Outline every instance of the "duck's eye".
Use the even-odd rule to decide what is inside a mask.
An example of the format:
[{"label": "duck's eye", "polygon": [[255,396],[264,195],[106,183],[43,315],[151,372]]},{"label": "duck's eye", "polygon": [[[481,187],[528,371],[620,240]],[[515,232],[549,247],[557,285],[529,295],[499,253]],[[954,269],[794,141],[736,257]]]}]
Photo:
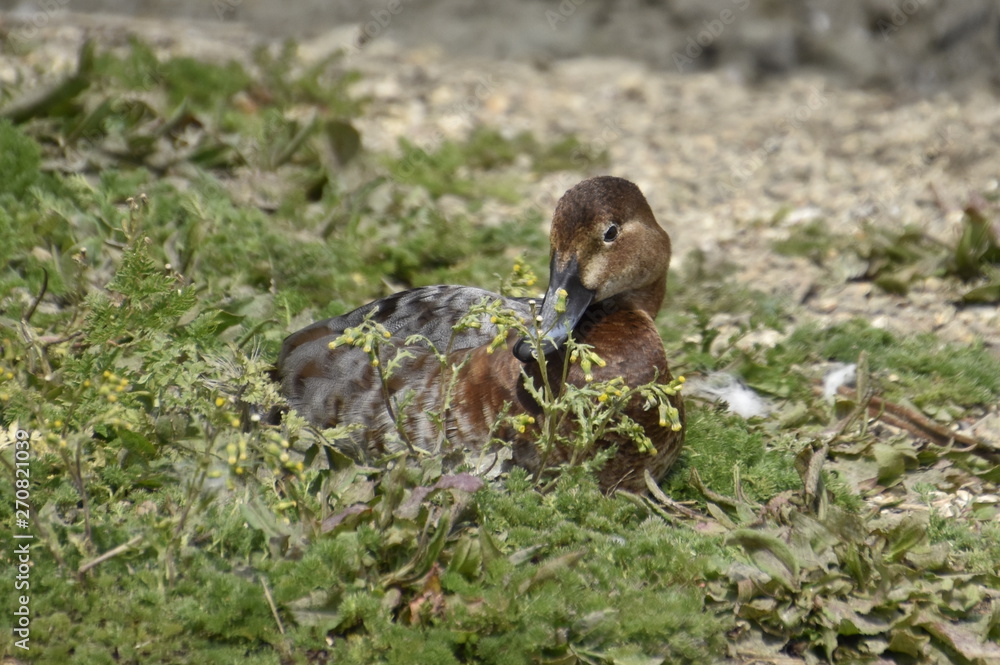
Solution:
[{"label": "duck's eye", "polygon": [[608,243],[612,242],[618,237],[619,233],[619,227],[616,223],[612,223],[605,232],[604,237],[604,241]]}]

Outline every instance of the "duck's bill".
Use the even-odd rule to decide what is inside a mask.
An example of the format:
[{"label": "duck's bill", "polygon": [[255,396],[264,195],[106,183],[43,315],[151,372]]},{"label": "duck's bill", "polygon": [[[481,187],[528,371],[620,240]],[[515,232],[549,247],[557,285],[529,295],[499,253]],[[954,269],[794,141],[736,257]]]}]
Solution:
[{"label": "duck's bill", "polygon": [[[595,292],[584,287],[580,280],[577,261],[575,257],[559,265],[558,257],[553,256],[550,266],[550,282],[542,304],[540,313],[541,321],[536,325],[541,335],[541,348],[545,356],[560,348],[565,344],[570,333],[582,318],[587,308],[593,300]],[[513,354],[523,362],[528,362],[536,358],[536,349],[531,339],[523,338],[514,343]]]}]

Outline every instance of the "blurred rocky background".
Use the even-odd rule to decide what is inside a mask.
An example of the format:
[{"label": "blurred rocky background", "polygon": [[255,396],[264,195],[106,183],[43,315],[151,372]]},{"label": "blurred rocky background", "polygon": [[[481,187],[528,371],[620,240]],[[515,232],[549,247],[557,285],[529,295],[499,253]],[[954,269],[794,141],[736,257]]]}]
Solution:
[{"label": "blurred rocky background", "polygon": [[44,23],[56,12],[104,13],[146,18],[177,18],[239,24],[265,36],[316,40],[327,34],[350,33],[359,44],[389,35],[403,46],[439,45],[447,54],[530,60],[542,65],[551,60],[577,56],[617,56],[643,60],[657,70],[686,72],[722,68],[749,82],[804,69],[820,71],[845,83],[889,89],[905,88],[928,94],[941,89],[1000,88],[1000,4],[993,0],[802,0],[793,3],[770,0],[529,0],[489,4],[475,0],[282,0],[0,0],[0,10],[8,11],[8,20]]}]

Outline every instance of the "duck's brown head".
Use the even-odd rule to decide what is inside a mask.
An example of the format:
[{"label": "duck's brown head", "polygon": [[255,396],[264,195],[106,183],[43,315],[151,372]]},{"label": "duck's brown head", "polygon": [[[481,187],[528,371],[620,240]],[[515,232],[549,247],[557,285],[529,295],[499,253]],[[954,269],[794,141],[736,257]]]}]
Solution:
[{"label": "duck's brown head", "polygon": [[[591,304],[614,299],[619,308],[640,309],[654,317],[663,299],[666,275],[671,255],[670,237],[658,224],[645,198],[636,185],[625,179],[609,176],[600,176],[583,181],[566,192],[557,205],[552,221],[551,234],[550,282],[542,304],[540,329],[545,333],[545,354],[562,346]],[[532,359],[531,344],[521,339],[513,348],[515,356],[526,362]]]}]

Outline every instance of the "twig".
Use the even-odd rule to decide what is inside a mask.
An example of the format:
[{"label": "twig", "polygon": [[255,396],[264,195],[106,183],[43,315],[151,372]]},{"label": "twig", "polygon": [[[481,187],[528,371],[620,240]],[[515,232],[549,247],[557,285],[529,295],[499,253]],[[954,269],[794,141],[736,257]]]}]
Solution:
[{"label": "twig", "polygon": [[707,518],[704,515],[677,502],[664,493],[652,477],[648,469],[645,469],[644,476],[646,486],[651,496],[666,507],[689,518],[703,520]]},{"label": "twig", "polygon": [[26,314],[23,319],[25,323],[29,323],[34,313],[47,291],[49,274],[47,270],[44,268],[42,269],[43,275],[43,280],[40,291],[33,301]]},{"label": "twig", "polygon": [[690,482],[706,499],[718,505],[726,507],[732,510],[736,510],[739,504],[736,500],[718,493],[706,487],[696,469],[692,468],[690,474]]},{"label": "twig", "polygon": [[78,575],[82,575],[92,568],[124,552],[133,547],[143,540],[143,536],[139,535],[134,537],[127,542],[116,547],[102,554],[90,561],[82,564],[78,570]]},{"label": "twig", "polygon": [[51,346],[67,342],[83,335],[83,331],[77,331],[61,337],[51,336],[52,337],[46,336],[40,337],[38,341],[42,343],[44,349],[46,349]]},{"label": "twig", "polygon": [[91,545],[93,544],[89,496],[86,489],[86,485],[82,469],[82,453],[83,439],[81,436],[77,441],[75,452],[75,457],[72,463],[75,473],[70,473],[77,486],[80,495],[84,517],[85,527],[86,542]]},{"label": "twig", "polygon": [[[972,452],[994,462],[1000,461],[1000,449],[986,442],[962,433],[953,431],[932,421],[925,416],[913,410],[873,395],[870,399],[867,408],[868,415],[889,425],[899,428],[942,447],[957,443],[968,447],[966,452]],[[853,400],[857,400],[857,391],[842,385],[838,390],[838,394]]]},{"label": "twig", "polygon": [[271,593],[265,579],[260,577],[260,582],[262,586],[264,593],[266,599],[272,612],[272,614],[275,619],[280,633],[284,636],[285,632],[284,628]]}]

